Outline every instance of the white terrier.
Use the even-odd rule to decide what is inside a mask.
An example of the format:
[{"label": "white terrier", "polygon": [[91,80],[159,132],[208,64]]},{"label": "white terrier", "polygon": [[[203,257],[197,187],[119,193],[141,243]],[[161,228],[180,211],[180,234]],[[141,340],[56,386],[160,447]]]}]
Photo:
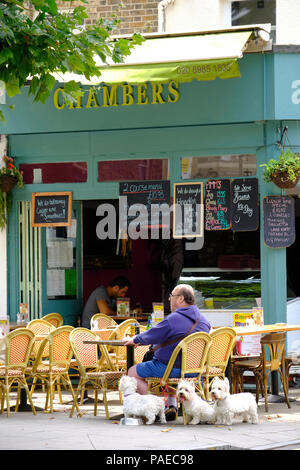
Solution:
[{"label": "white terrier", "polygon": [[123,394],[123,409],[125,418],[128,418],[132,416],[136,416],[145,417],[147,420],[146,424],[153,424],[155,421],[156,415],[158,415],[161,423],[166,423],[165,412],[165,403],[163,398],[152,394],[142,395],[136,392],[137,388],[137,381],[134,377],[122,376],[119,382],[119,389]]},{"label": "white terrier", "polygon": [[239,393],[231,395],[230,393],[229,382],[227,378],[223,380],[218,377],[215,377],[211,384],[210,396],[215,402],[214,408],[216,417],[216,423],[219,424],[231,425],[233,418],[243,417],[243,422],[249,422],[253,424],[258,424],[257,405],[254,396],[250,393]]},{"label": "white terrier", "polygon": [[186,415],[187,423],[194,425],[201,423],[215,423],[214,412],[214,407],[210,405],[206,402],[202,400],[200,396],[196,394],[195,390],[195,386],[192,382],[185,380],[180,380],[179,385],[178,383],[176,394],[181,403],[184,403],[184,410]]}]

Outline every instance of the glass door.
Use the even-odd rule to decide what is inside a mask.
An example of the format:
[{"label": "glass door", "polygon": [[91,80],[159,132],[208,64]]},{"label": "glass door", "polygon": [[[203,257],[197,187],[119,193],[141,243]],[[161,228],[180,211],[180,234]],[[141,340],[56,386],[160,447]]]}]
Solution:
[{"label": "glass door", "polygon": [[78,317],[81,316],[83,299],[82,290],[82,261],[81,238],[81,203],[73,201],[72,208],[72,218],[71,225],[67,227],[48,227],[42,230],[42,309],[43,315],[54,312],[60,313],[64,319],[64,325],[78,326]]}]

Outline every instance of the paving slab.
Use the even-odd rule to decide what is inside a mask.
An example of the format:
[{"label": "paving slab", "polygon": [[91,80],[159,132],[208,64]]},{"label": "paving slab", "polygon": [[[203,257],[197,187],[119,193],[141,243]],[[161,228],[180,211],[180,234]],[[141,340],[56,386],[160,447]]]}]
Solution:
[{"label": "paving slab", "polygon": [[[300,447],[300,389],[290,389],[290,395],[294,399],[289,410],[284,403],[269,404],[269,411],[265,412],[263,402],[258,405],[259,423],[255,425],[236,421],[230,426],[204,425],[190,425],[184,426],[182,416],[174,423],[133,426],[119,425],[119,419],[113,418],[122,412],[122,407],[118,400],[118,394],[113,391],[110,395],[110,411],[112,418],[107,420],[104,413],[103,404],[99,403],[97,416],[93,416],[93,404],[83,405],[79,417],[75,412],[73,418],[68,418],[71,407],[68,393],[64,391],[63,404],[55,403],[55,412],[51,414],[39,411],[35,417],[31,412],[12,412],[9,418],[4,412],[0,417],[0,450],[94,450],[112,452],[133,450],[137,452],[142,451],[154,452],[171,450],[184,452],[215,449],[216,450],[259,450],[277,448]],[[33,395],[36,406],[43,407],[44,394],[40,392]]]}]

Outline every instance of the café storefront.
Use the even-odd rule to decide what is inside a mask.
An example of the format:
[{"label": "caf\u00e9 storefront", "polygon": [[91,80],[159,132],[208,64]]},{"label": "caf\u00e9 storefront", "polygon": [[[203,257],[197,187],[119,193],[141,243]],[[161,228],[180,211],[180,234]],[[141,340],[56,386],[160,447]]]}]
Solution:
[{"label": "caf\u00e9 storefront", "polygon": [[[257,27],[190,36],[168,37],[171,64],[160,57],[158,65],[152,57],[147,64],[121,66],[104,71],[99,83],[82,81],[83,96],[70,106],[64,101],[62,91],[66,77],[59,78],[52,95],[45,105],[31,103],[26,90],[13,100],[16,109],[7,111],[7,125],[1,127],[1,132],[8,135],[8,151],[24,174],[25,188],[13,190],[13,205],[7,229],[7,313],[14,322],[20,302],[28,302],[31,319],[53,312],[61,312],[66,323],[76,325],[84,302],[92,290],[99,285],[106,284],[117,275],[125,275],[133,283],[130,290],[131,308],[140,302],[145,311],[151,311],[153,301],[165,301],[174,283],[189,276],[209,277],[227,273],[227,278],[242,280],[251,277],[259,279],[265,323],[286,322],[287,283],[286,264],[286,247],[272,248],[264,242],[263,201],[266,196],[285,194],[272,183],[263,182],[261,165],[280,152],[278,145],[284,129],[288,127],[288,138],[295,152],[298,139],[299,77],[297,73],[297,54],[278,54],[258,44]],[[171,219],[171,235],[164,239],[162,235],[164,224],[147,224],[141,231],[142,236],[125,237],[120,230],[120,199],[121,183],[134,193],[143,191],[143,184],[168,196],[171,205],[174,201],[174,184],[199,185],[202,205],[202,222],[196,236],[174,238]],[[233,217],[223,218],[226,211],[219,211],[218,226],[209,225],[206,213],[207,196],[217,184],[224,185],[224,197],[229,195],[232,180],[257,189],[257,197],[249,211],[257,210],[254,224],[233,227]],[[33,223],[32,207],[35,194],[52,198],[59,192],[67,192],[70,211],[68,225],[47,224],[42,226]],[[194,48],[184,40],[194,38],[209,42]],[[205,50],[205,58],[199,56],[199,50]],[[218,45],[213,44],[212,35],[217,37]],[[104,220],[110,210],[113,218]],[[159,43],[156,52],[164,48]],[[169,194],[164,188],[169,182]],[[102,236],[109,231],[111,236]]]}]

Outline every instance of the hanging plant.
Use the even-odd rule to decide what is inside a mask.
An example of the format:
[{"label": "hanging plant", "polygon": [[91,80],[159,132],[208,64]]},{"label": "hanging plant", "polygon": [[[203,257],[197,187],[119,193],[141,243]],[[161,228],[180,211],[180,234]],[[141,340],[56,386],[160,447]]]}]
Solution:
[{"label": "hanging plant", "polygon": [[15,186],[19,188],[24,185],[22,173],[19,170],[14,164],[13,157],[3,156],[4,166],[0,168],[0,229],[4,229],[7,223],[7,215],[11,209],[12,203],[12,198],[11,191]]},{"label": "hanging plant", "polygon": [[296,186],[300,177],[300,157],[289,149],[287,150],[282,149],[282,151],[277,160],[271,158],[267,164],[261,164],[260,167],[264,167],[263,177],[264,181],[268,182],[273,181],[278,187],[283,188],[292,188]]}]

